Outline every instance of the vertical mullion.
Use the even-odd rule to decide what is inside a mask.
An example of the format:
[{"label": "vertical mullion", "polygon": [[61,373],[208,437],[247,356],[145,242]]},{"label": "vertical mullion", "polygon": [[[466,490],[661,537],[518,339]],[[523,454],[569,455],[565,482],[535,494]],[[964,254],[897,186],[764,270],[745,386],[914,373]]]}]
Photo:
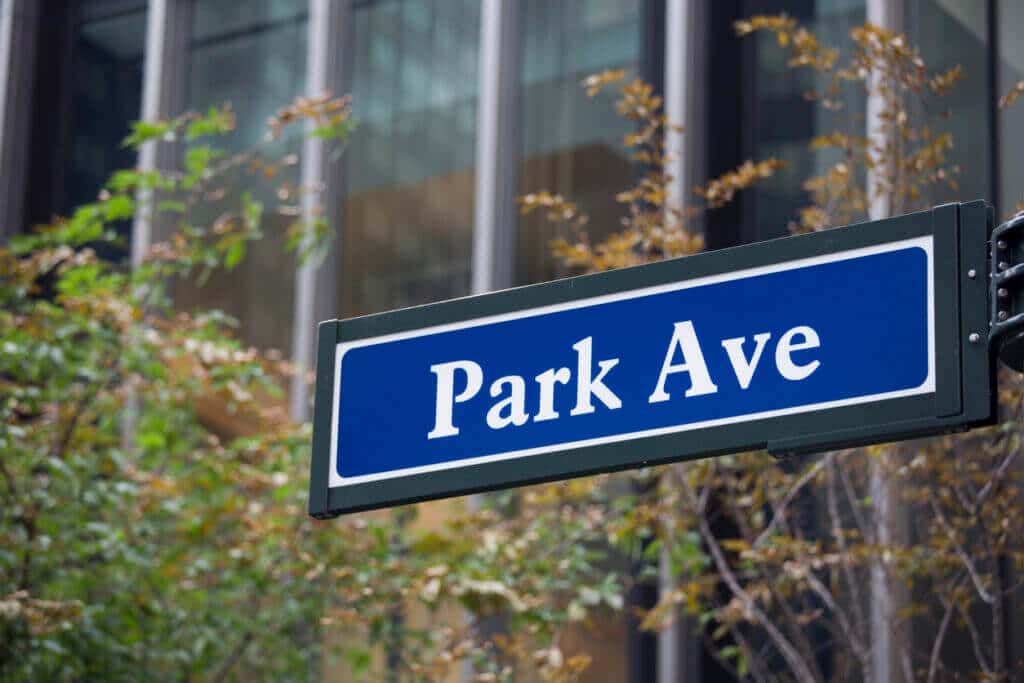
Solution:
[{"label": "vertical mullion", "polygon": [[24,200],[29,172],[29,143],[31,128],[32,92],[36,61],[36,42],[41,14],[38,0],[1,0],[0,5],[0,241],[20,231],[24,223]]},{"label": "vertical mullion", "polygon": [[[666,227],[683,220],[686,198],[686,188],[691,184],[687,168],[688,158],[686,140],[681,132],[674,130],[670,126],[689,125],[686,105],[690,99],[692,75],[688,68],[693,62],[687,58],[691,43],[690,38],[696,34],[692,23],[693,9],[691,0],[667,0],[665,8],[664,109],[669,128],[665,130],[664,146],[666,183],[666,198],[664,221]],[[681,615],[675,615],[670,624],[658,633],[657,652],[657,683],[673,683],[679,680],[680,658],[679,644]],[[675,589],[677,579],[671,567],[670,547],[667,543],[662,545],[659,555],[659,574],[658,578],[659,600]],[[679,211],[678,217],[672,215],[672,210]]]},{"label": "vertical mullion", "polygon": [[[321,203],[336,234],[332,254],[319,265],[308,259],[296,269],[295,295],[292,336],[292,352],[295,369],[290,386],[290,415],[296,421],[307,421],[311,414],[308,387],[305,378],[307,371],[313,369],[315,328],[318,321],[337,317],[338,272],[342,247],[341,210],[340,195],[341,174],[330,172],[331,164],[327,154],[327,141],[308,134],[303,141],[301,176],[302,198],[302,219],[307,225],[316,219]],[[351,34],[352,0],[311,0],[308,24],[308,43],[306,89],[309,96],[314,97],[329,93],[337,97],[345,88],[345,61],[341,56]],[[314,124],[308,121],[306,129],[311,130]]]},{"label": "vertical mullion", "polygon": [[[519,26],[521,9],[518,3],[501,0],[482,0],[478,41],[477,80],[477,112],[473,232],[470,272],[471,294],[478,294],[512,286],[514,264],[516,215],[514,206],[519,150],[519,91],[518,87],[520,40]],[[482,493],[468,496],[468,507],[478,509],[482,504]],[[462,678],[467,681],[473,678],[472,665],[467,662]],[[472,617],[467,613],[465,617],[471,623]]]},{"label": "vertical mullion", "polygon": [[998,24],[998,14],[999,0],[987,0],[986,5],[987,72],[987,112],[989,128],[989,159],[990,163],[989,174],[989,190],[992,204],[995,209],[997,218],[1007,213],[1001,205],[1001,161],[1002,157],[1000,145],[1001,122],[998,105],[1000,83],[999,79],[1000,47]]},{"label": "vertical mullion", "polygon": [[[180,107],[184,88],[183,78],[185,62],[187,58],[187,37],[189,33],[190,2],[186,0],[150,0],[147,11],[147,25],[144,51],[143,88],[140,117],[143,121],[154,122],[175,115]],[[154,241],[155,225],[155,198],[151,191],[144,190],[139,193],[131,236],[131,263],[133,267],[140,264]],[[166,156],[169,143],[157,140],[149,140],[140,147],[137,164],[138,170],[144,172],[157,170]]]},{"label": "vertical mullion", "polygon": [[[895,626],[896,596],[887,566],[877,557],[869,564],[870,630],[873,635],[870,655],[873,680],[899,680],[900,668],[897,663],[898,631]],[[883,545],[893,542],[895,533],[894,523],[897,516],[906,513],[895,509],[894,491],[881,462],[872,460],[868,474],[870,496],[875,506],[875,527],[876,543]],[[887,159],[867,170],[866,188],[868,195],[868,216],[871,221],[888,217],[895,208],[891,191],[875,192],[880,182],[885,179]],[[878,73],[872,73],[867,103],[866,134],[872,147],[881,151],[887,147],[883,121],[881,117],[885,107],[884,99],[878,92]],[[906,18],[903,0],[867,0],[866,14],[867,21],[888,30],[900,30]]]},{"label": "vertical mullion", "polygon": [[518,100],[519,4],[500,0],[483,0],[481,8],[480,53],[478,64],[478,92],[473,243],[471,270],[471,292],[477,294],[511,286],[515,251],[515,219],[514,202],[518,149]]},{"label": "vertical mullion", "polygon": [[[667,0],[665,10],[664,102],[666,119],[671,126],[686,126],[685,134],[668,128],[665,133],[665,172],[668,177],[665,218],[666,227],[684,221],[688,188],[693,185],[696,165],[694,155],[696,146],[692,141],[704,139],[703,131],[697,129],[699,122],[694,120],[694,99],[698,77],[694,36],[700,35],[697,24],[698,17],[695,0]],[[677,613],[670,625],[659,632],[657,646],[657,683],[674,683],[680,680],[690,680],[699,674],[697,648],[690,645],[689,620]],[[671,567],[670,548],[666,543],[659,553],[659,598],[674,591],[678,579]],[[679,212],[678,218],[670,214],[672,209]]]}]

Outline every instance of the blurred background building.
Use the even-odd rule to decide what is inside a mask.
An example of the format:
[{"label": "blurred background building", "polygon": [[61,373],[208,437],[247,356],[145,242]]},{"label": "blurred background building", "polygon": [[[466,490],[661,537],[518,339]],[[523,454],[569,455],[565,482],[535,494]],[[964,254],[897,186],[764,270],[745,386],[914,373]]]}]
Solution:
[{"label": "blurred background building", "polygon": [[[597,71],[622,68],[647,80],[665,95],[668,117],[687,126],[686,135],[670,142],[682,156],[673,169],[678,193],[749,158],[779,157],[788,163],[781,173],[702,223],[710,249],[782,236],[805,197],[800,183],[819,163],[805,143],[823,128],[817,108],[803,98],[807,75],[787,69],[781,52],[763,38],[737,40],[732,23],[751,14],[785,12],[812,27],[826,41],[842,42],[849,28],[868,19],[904,30],[934,70],[960,64],[967,72],[952,101],[953,156],[964,169],[959,199],[986,198],[1002,218],[1014,208],[1024,187],[1024,107],[998,111],[995,100],[1024,76],[1024,1],[1009,0],[0,0],[0,236],[18,233],[93,198],[108,175],[119,167],[169,164],[167,150],[148,146],[138,157],[120,145],[133,119],[153,119],[230,102],[241,126],[232,144],[247,146],[263,139],[266,118],[301,94],[352,93],[359,127],[343,157],[333,159],[316,140],[283,140],[304,155],[295,181],[307,184],[325,183],[336,238],[330,258],[318,268],[298,268],[281,255],[283,230],[269,229],[240,268],[201,287],[176,290],[178,306],[220,307],[240,319],[242,336],[253,345],[276,348],[309,367],[316,323],[558,277],[564,273],[548,254],[551,227],[516,212],[515,196],[544,188],[577,200],[592,216],[592,235],[617,227],[615,192],[626,187],[635,171],[620,144],[628,126],[607,104],[588,101],[579,81]],[[630,681],[716,680],[720,673],[681,627],[659,637],[640,633],[630,616],[587,639],[596,660],[591,680]],[[124,228],[131,253],[140,254],[154,239],[154,227],[139,219]],[[309,417],[307,393],[296,384],[290,409],[298,420]],[[656,585],[634,597],[637,604],[650,604],[658,592]]]}]

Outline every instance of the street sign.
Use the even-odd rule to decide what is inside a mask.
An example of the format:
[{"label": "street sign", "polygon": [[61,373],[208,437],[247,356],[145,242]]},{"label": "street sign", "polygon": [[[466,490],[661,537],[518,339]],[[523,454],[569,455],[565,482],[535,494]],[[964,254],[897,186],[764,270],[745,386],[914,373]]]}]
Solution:
[{"label": "street sign", "polygon": [[964,429],[993,421],[995,385],[988,349],[987,241],[993,218],[985,204],[977,202],[616,271],[320,325],[310,509],[317,517],[510,486],[760,448],[784,455]]}]

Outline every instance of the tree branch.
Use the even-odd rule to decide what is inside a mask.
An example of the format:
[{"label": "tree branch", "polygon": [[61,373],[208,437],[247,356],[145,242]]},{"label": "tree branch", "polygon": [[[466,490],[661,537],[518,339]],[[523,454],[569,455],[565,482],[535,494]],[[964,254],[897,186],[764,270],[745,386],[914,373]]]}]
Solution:
[{"label": "tree branch", "polygon": [[797,651],[784,635],[780,632],[747,592],[742,588],[727,561],[722,550],[712,532],[703,511],[706,506],[707,495],[696,496],[687,482],[683,482],[683,489],[692,501],[698,501],[698,521],[701,534],[711,553],[717,568],[724,581],[732,592],[743,604],[748,613],[756,618],[789,666],[799,681],[812,682],[816,680],[810,670]]},{"label": "tree branch", "polygon": [[773,516],[771,521],[753,542],[753,547],[758,547],[769,537],[784,516],[787,507],[803,487],[827,464],[834,458],[834,453],[830,452],[819,460],[801,476],[778,504],[773,506]]},{"label": "tree branch", "polygon": [[871,539],[872,537],[868,530],[871,528],[861,514],[860,507],[860,501],[856,494],[852,483],[849,479],[846,467],[837,467],[838,473],[854,519],[862,538]]},{"label": "tree branch", "polygon": [[[941,649],[950,623],[955,609],[955,599],[951,599],[948,603],[943,603],[945,607],[945,612],[936,635],[930,656],[927,683],[934,683],[940,664],[940,659]],[[958,580],[950,593],[951,594],[955,591]],[[942,603],[941,594],[939,598]]]},{"label": "tree branch", "polygon": [[992,493],[995,489],[1002,481],[1009,467],[1017,456],[1020,450],[1019,448],[1014,448],[1004,459],[995,472],[978,493],[975,505],[980,506],[991,492]]},{"label": "tree branch", "polygon": [[212,680],[217,683],[221,683],[226,680],[227,676],[238,662],[253,639],[253,634],[250,630],[243,634],[241,639],[217,671]]},{"label": "tree branch", "polygon": [[[850,561],[849,549],[847,544],[839,510],[836,484],[838,464],[834,461],[829,464],[828,486],[826,491],[828,513],[831,519],[831,529],[839,550],[840,564],[850,592],[853,614],[857,623],[854,627],[856,632],[861,633],[866,623],[866,619],[862,607],[859,585]],[[870,667],[863,670],[863,675],[867,676],[870,672]]]},{"label": "tree branch", "polygon": [[980,576],[973,562],[956,538],[956,533],[946,519],[930,485],[928,489],[928,498],[936,518],[946,532],[947,537],[954,547],[955,552],[968,572],[977,592],[983,601],[991,605],[995,602],[996,598],[986,589]]},{"label": "tree branch", "polygon": [[965,624],[971,637],[973,651],[978,664],[987,675],[992,675],[992,670],[985,656],[980,634],[972,618],[970,617],[969,610],[965,610],[959,603],[956,603],[957,610]]}]

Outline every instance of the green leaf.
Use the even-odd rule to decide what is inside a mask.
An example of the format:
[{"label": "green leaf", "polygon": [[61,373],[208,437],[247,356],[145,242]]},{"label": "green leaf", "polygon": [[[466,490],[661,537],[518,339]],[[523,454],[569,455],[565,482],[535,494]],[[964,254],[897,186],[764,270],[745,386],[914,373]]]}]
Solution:
[{"label": "green leaf", "polygon": [[225,254],[224,261],[224,265],[226,269],[230,270],[234,269],[244,256],[245,252],[245,241],[240,239],[232,242]]},{"label": "green leaf", "polygon": [[173,131],[173,123],[164,121],[152,123],[141,121],[136,121],[131,124],[131,133],[122,141],[122,147],[138,148],[144,143],[151,140],[155,140],[163,138]]},{"label": "green leaf", "polygon": [[115,221],[129,218],[134,215],[135,204],[132,198],[123,194],[115,194],[102,203],[106,221]]},{"label": "green leaf", "polygon": [[205,115],[198,115],[187,125],[185,136],[187,140],[192,141],[202,137],[217,136],[222,136],[234,130],[235,124],[235,114],[226,106],[222,108],[210,107]]},{"label": "green leaf", "polygon": [[158,211],[164,211],[174,213],[184,213],[187,207],[185,203],[181,201],[171,200],[163,200],[158,203],[157,207]]}]

